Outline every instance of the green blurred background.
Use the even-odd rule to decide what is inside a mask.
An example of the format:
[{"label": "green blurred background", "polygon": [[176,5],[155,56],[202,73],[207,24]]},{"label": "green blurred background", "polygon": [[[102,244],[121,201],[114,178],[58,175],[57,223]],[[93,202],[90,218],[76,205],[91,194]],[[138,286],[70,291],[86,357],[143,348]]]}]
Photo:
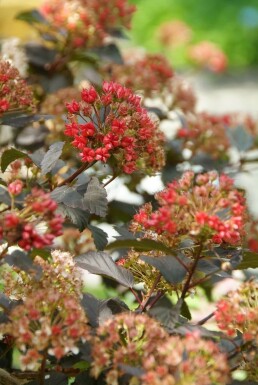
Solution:
[{"label": "green blurred background", "polygon": [[136,4],[138,9],[134,17],[131,35],[135,44],[145,46],[150,52],[161,51],[169,56],[175,66],[184,67],[187,63],[185,51],[184,47],[179,46],[172,49],[161,45],[158,38],[158,33],[159,27],[162,23],[174,20],[182,20],[193,30],[191,44],[194,44],[202,40],[208,40],[218,45],[226,54],[229,60],[229,66],[234,68],[243,67],[258,67],[258,0],[147,0],[131,0],[132,3]]}]

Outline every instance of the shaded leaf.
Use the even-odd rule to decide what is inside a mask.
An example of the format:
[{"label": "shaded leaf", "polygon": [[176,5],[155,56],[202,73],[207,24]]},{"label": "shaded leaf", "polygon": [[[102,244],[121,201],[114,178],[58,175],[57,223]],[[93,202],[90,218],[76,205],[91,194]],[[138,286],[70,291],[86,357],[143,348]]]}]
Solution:
[{"label": "shaded leaf", "polygon": [[113,226],[115,231],[120,235],[114,236],[115,239],[120,240],[136,240],[137,236],[137,235],[130,232],[126,226]]},{"label": "shaded leaf", "polygon": [[125,311],[129,311],[129,309],[125,303],[118,298],[110,298],[112,299],[103,300],[100,305],[98,321],[100,325],[102,324],[114,315]]},{"label": "shaded leaf", "polygon": [[75,257],[75,261],[78,266],[88,271],[93,274],[101,275],[106,276],[113,279],[118,282],[122,285],[131,288],[134,284],[134,279],[132,273],[128,270],[120,266],[117,266],[110,256],[103,252],[96,252],[92,251],[81,255],[77,257]]},{"label": "shaded leaf", "polygon": [[104,250],[108,242],[108,234],[103,230],[102,229],[92,225],[89,225],[87,226],[90,231],[91,231],[94,242],[95,245],[98,250]]},{"label": "shaded leaf", "polygon": [[55,166],[58,160],[62,153],[63,147],[65,143],[66,142],[57,142],[53,144],[52,144],[46,154],[45,154],[43,159],[41,163],[41,171],[43,175],[44,175],[51,171]]},{"label": "shaded leaf", "polygon": [[118,367],[125,373],[135,377],[140,377],[144,374],[144,370],[140,367],[135,367],[128,365],[123,364],[119,364]]},{"label": "shaded leaf", "polygon": [[67,206],[69,207],[76,208],[82,208],[82,196],[77,192],[75,187],[71,187],[64,185],[65,186],[58,187],[54,189],[51,193],[51,198],[55,200],[58,203],[62,203]]},{"label": "shaded leaf", "polygon": [[5,171],[10,164],[14,161],[18,159],[27,157],[28,155],[25,153],[14,148],[12,148],[3,152],[2,156],[1,157],[1,168],[2,172],[6,172]]},{"label": "shaded leaf", "polygon": [[113,62],[117,64],[123,64],[123,59],[121,54],[118,48],[114,43],[110,43],[110,44],[103,46],[94,48],[89,51],[97,55],[100,59],[104,61]]},{"label": "shaded leaf", "polygon": [[244,152],[248,150],[253,146],[254,140],[252,136],[248,132],[248,131],[241,126],[239,126],[233,129],[228,129],[227,132],[228,137],[232,146],[237,148],[239,151],[243,151]]},{"label": "shaded leaf", "polygon": [[105,188],[101,185],[97,177],[92,177],[89,183],[88,184],[86,193],[84,194],[83,205],[85,210],[88,210],[91,214],[95,214],[99,216],[103,217],[106,215],[108,206],[107,195]]},{"label": "shaded leaf", "polygon": [[88,227],[88,223],[89,217],[90,216],[89,212],[84,211],[78,208],[73,208],[69,207],[62,203],[58,206],[64,216],[67,216],[71,221],[79,230],[81,232],[86,228]]},{"label": "shaded leaf", "polygon": [[24,21],[31,25],[35,23],[47,23],[46,19],[44,17],[37,9],[33,9],[33,10],[21,12],[16,15],[15,19],[19,20]]},{"label": "shaded leaf", "polygon": [[[173,284],[177,284],[183,281],[187,273],[187,271],[183,265],[173,256],[166,256],[155,258],[156,257],[142,256],[141,255],[140,259],[159,270],[162,275],[169,283]],[[185,256],[183,261],[185,264],[190,262],[189,261]]]},{"label": "shaded leaf", "polygon": [[11,302],[9,298],[3,293],[0,293],[0,308],[6,309],[10,309],[11,307]]},{"label": "shaded leaf", "polygon": [[192,318],[189,308],[186,302],[187,301],[183,301],[182,303],[181,310],[181,315],[186,318],[186,319],[191,320]]},{"label": "shaded leaf", "polygon": [[204,260],[206,259],[199,260],[197,265],[196,270],[203,272],[206,274],[211,274],[219,271],[221,267],[221,260],[213,258],[214,259]]},{"label": "shaded leaf", "polygon": [[115,314],[118,314],[124,311],[128,311],[129,309],[125,303],[118,298],[113,298],[105,300],[99,300],[93,296],[89,294],[83,294],[83,297],[81,303],[85,311],[90,323],[92,327],[97,327]]},{"label": "shaded leaf", "polygon": [[8,190],[4,188],[1,185],[0,187],[0,202],[6,204],[8,206],[12,205],[11,204],[11,200]]},{"label": "shaded leaf", "polygon": [[57,52],[55,49],[51,49],[39,44],[29,43],[31,44],[26,44],[25,48],[28,59],[30,63],[36,66],[40,67],[45,68],[47,64],[50,64],[54,62],[57,54]]},{"label": "shaded leaf", "polygon": [[168,254],[172,254],[173,252],[170,248],[166,247],[163,243],[148,239],[139,239],[141,240],[133,239],[128,239],[124,240],[118,240],[111,243],[105,248],[108,250],[133,248],[136,250],[150,251],[153,250],[162,251]]},{"label": "shaded leaf", "polygon": [[164,297],[148,312],[159,321],[164,327],[172,330],[179,321],[179,319],[181,311],[182,304],[182,300],[179,300],[176,305],[173,305],[169,299],[165,297]]},{"label": "shaded leaf", "polygon": [[[45,378],[44,385],[68,385],[68,378],[65,374],[56,372],[49,372],[45,374]],[[26,382],[26,384],[31,385],[39,385],[39,384],[38,380],[34,380],[32,381]]]},{"label": "shaded leaf", "polygon": [[251,268],[258,268],[258,253],[253,252],[251,251],[245,250],[243,254],[243,258],[241,263],[237,266],[237,269],[241,270]]},{"label": "shaded leaf", "polygon": [[2,124],[18,128],[22,128],[34,122],[47,120],[52,118],[52,115],[36,114],[24,115],[20,114],[16,116],[7,116],[9,115],[4,116],[2,120]]},{"label": "shaded leaf", "polygon": [[33,264],[33,259],[30,257],[25,253],[19,250],[15,250],[15,251],[5,257],[5,262],[12,266],[14,266],[13,265],[26,272],[34,271],[36,274],[35,278],[40,280],[42,270],[40,266],[38,265]]},{"label": "shaded leaf", "polygon": [[101,303],[101,300],[99,300],[92,295],[87,293],[84,293],[81,302],[82,306],[84,309],[91,325],[91,326],[96,327],[100,326],[99,325],[99,319],[98,321],[99,315],[99,311]]},{"label": "shaded leaf", "polygon": [[202,326],[197,325],[193,325],[189,323],[185,323],[183,324],[178,326],[172,331],[182,336],[184,336],[187,334],[192,333],[196,331],[198,331],[201,337],[213,338],[216,339],[222,335],[221,332],[213,331],[209,330]]},{"label": "shaded leaf", "polygon": [[76,376],[75,381],[74,380],[73,385],[97,385],[97,383],[95,379],[90,376],[89,371],[85,371]]}]

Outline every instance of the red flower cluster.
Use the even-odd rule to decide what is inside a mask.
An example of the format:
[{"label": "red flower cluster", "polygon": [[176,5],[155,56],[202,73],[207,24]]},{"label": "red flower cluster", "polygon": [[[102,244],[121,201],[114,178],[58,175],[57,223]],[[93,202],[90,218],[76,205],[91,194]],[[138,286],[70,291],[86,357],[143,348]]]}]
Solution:
[{"label": "red flower cluster", "polygon": [[184,127],[180,129],[177,133],[177,137],[184,141],[184,147],[190,149],[194,154],[200,151],[207,153],[213,157],[213,158],[217,158],[225,156],[226,152],[230,146],[230,143],[226,131],[226,126],[229,122],[229,117],[227,115],[218,116],[203,112],[202,113],[188,114],[184,118]]},{"label": "red flower cluster", "polygon": [[253,341],[258,347],[258,331],[257,327],[258,323],[258,282],[252,281],[248,281],[241,285],[239,289],[231,292],[217,303],[217,309],[215,315],[216,320],[219,328],[227,333],[227,335],[234,337],[237,333],[237,330],[241,332],[245,341]]},{"label": "red flower cluster", "polygon": [[[54,238],[62,234],[62,229],[63,219],[61,215],[55,213],[58,204],[51,199],[49,194],[40,189],[34,188],[30,194],[25,199],[23,210],[19,211],[14,209],[6,211],[1,215],[0,222],[0,239],[5,242],[10,246],[17,243],[22,248],[25,250],[29,250],[34,247],[37,248],[42,248],[51,245],[53,242]],[[9,190],[13,191],[13,182]]]},{"label": "red flower cluster", "polygon": [[177,135],[184,143],[184,147],[190,149],[194,155],[199,152],[204,152],[216,159],[219,158],[225,158],[227,155],[227,151],[231,145],[227,131],[228,130],[232,131],[232,133],[240,126],[249,134],[255,137],[257,130],[257,124],[249,115],[233,114],[214,115],[206,112],[200,112],[202,113],[186,114],[184,117],[183,127],[178,130]]},{"label": "red flower cluster", "polygon": [[128,4],[127,0],[71,0],[67,1],[59,0],[46,0],[41,7],[40,10],[49,23],[49,30],[57,32],[63,40],[65,31],[66,35],[64,45],[70,45],[75,48],[82,47],[90,47],[102,45],[105,38],[112,29],[121,26],[128,28],[130,27],[131,18],[136,8],[132,5]]},{"label": "red flower cluster", "polygon": [[31,88],[26,84],[25,80],[20,77],[19,72],[16,68],[11,65],[8,61],[0,60],[0,118],[3,113],[9,111],[14,111],[26,109],[33,109],[34,105],[33,94]]},{"label": "red flower cluster", "polygon": [[45,351],[52,355],[58,360],[70,352],[76,355],[79,351],[77,344],[80,340],[89,338],[89,329],[84,311],[80,305],[79,301],[73,296],[48,287],[33,291],[24,301],[21,305],[16,306],[9,314],[9,323],[1,325],[1,333],[6,334],[13,337],[15,346],[21,351],[21,363],[22,369],[34,370],[38,369],[42,360]]},{"label": "red flower cluster", "polygon": [[214,44],[208,41],[203,41],[199,43],[190,47],[188,53],[191,60],[199,66],[206,68],[214,72],[222,72],[226,70],[228,63],[227,57],[223,51]]},{"label": "red flower cluster", "polygon": [[124,373],[122,366],[126,365],[143,368],[144,372],[141,376],[141,385],[158,385],[162,384],[173,385],[187,385],[200,383],[200,385],[221,385],[227,383],[229,370],[224,354],[220,353],[216,345],[211,341],[204,341],[198,335],[192,334],[183,339],[173,336],[169,336],[165,330],[155,321],[145,315],[127,314],[119,315],[108,321],[97,329],[97,335],[93,340],[92,354],[93,360],[92,375],[97,378],[104,370],[106,373],[106,384],[117,384],[119,379]]},{"label": "red flower cluster", "polygon": [[122,65],[116,64],[110,65],[105,68],[104,74],[110,77],[113,81],[118,82],[135,91],[143,91],[145,96],[150,96],[155,91],[160,93],[170,86],[170,83],[174,75],[174,72],[166,58],[160,54],[146,54],[144,57],[133,62],[129,62]]},{"label": "red flower cluster", "polygon": [[119,84],[111,82],[104,82],[102,93],[98,93],[94,87],[82,90],[81,95],[82,101],[77,103],[74,99],[71,103],[67,103],[67,108],[69,113],[65,131],[65,134],[73,138],[72,145],[81,151],[80,155],[83,162],[90,163],[96,161],[106,162],[109,160],[112,167],[118,172],[122,169],[123,172],[130,174],[138,170],[146,172],[148,174],[152,174],[161,169],[164,164],[164,151],[162,147],[164,140],[163,134],[159,130],[156,123],[152,121],[148,115],[146,110],[140,106],[140,98],[132,93],[130,89],[126,88]]},{"label": "red flower cluster", "polygon": [[131,231],[144,231],[147,238],[158,239],[166,244],[175,245],[185,237],[191,238],[198,243],[202,242],[225,243],[233,245],[239,244],[244,231],[243,228],[244,223],[245,202],[243,197],[237,190],[233,189],[233,180],[222,174],[216,184],[217,174],[214,172],[198,175],[195,179],[194,172],[185,172],[180,181],[175,181],[169,184],[165,190],[157,194],[156,197],[159,207],[156,211],[152,210],[151,204],[145,204],[134,217],[131,227]]}]

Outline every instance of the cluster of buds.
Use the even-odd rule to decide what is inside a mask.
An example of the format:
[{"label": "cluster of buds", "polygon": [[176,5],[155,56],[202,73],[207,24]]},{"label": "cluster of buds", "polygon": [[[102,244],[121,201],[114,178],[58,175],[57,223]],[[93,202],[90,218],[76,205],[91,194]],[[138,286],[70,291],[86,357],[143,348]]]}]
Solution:
[{"label": "cluster of buds", "polygon": [[[145,104],[147,98],[162,98],[163,103],[170,109],[177,108],[181,109],[184,112],[193,111],[196,104],[196,98],[192,89],[188,83],[179,76],[175,74],[170,64],[164,56],[160,54],[146,54],[142,57],[137,57],[133,61],[131,57],[125,59],[125,64],[121,65],[117,64],[112,64],[104,66],[102,71],[105,78],[109,78],[114,81],[122,84],[136,91],[140,91],[143,96],[143,101]],[[143,67],[145,71],[141,71]]]},{"label": "cluster of buds", "polygon": [[[24,204],[24,208],[20,211],[13,208],[6,210],[1,214],[0,221],[0,240],[3,242],[7,242],[9,246],[17,244],[22,248],[27,251],[34,247],[35,248],[42,248],[51,245],[56,237],[62,234],[63,217],[59,214],[56,213],[57,206],[56,202],[52,200],[49,194],[38,188],[33,188],[30,194],[25,197]],[[8,189],[12,197],[13,196],[18,195],[22,190],[22,182],[17,180],[9,185]]]},{"label": "cluster of buds", "polygon": [[147,54],[143,57],[133,61],[129,61],[123,65],[115,64],[110,65],[105,68],[105,75],[109,75],[113,81],[123,84],[127,87],[132,89],[135,91],[142,91],[146,97],[153,95],[153,92],[162,93],[166,89],[170,87],[170,83],[174,75],[174,72],[166,58],[160,54]]},{"label": "cluster of buds", "polygon": [[11,65],[9,61],[2,60],[0,59],[0,117],[6,112],[12,112],[26,109],[27,110],[32,110],[35,105],[31,88],[26,84],[25,80],[21,78],[18,69]]},{"label": "cluster of buds", "polygon": [[13,267],[12,269],[6,269],[3,279],[5,294],[10,297],[11,296],[17,300],[24,299],[36,291],[49,288],[50,287],[65,295],[74,296],[76,299],[81,297],[83,283],[79,269],[75,265],[74,260],[71,254],[67,252],[63,252],[59,250],[53,250],[51,253],[51,258],[45,260],[39,256],[34,257],[34,274],[23,271],[17,267]]},{"label": "cluster of buds", "polygon": [[106,37],[111,31],[117,27],[123,27],[130,28],[131,17],[135,10],[135,6],[128,4],[127,0],[112,0],[108,2],[105,0],[71,0],[67,1],[59,0],[47,0],[40,6],[40,11],[49,23],[49,29],[59,35],[61,39],[65,38],[66,49],[67,44],[73,48],[85,47],[90,48],[96,46],[102,45]]},{"label": "cluster of buds", "polygon": [[230,292],[226,297],[221,299],[217,304],[217,309],[215,315],[216,320],[219,328],[225,332],[228,336],[233,337],[240,331],[243,335],[243,339],[246,341],[251,341],[258,346],[258,332],[257,328],[258,318],[258,283],[254,281],[249,281],[244,283],[235,291]]},{"label": "cluster of buds", "polygon": [[49,114],[53,116],[52,118],[47,120],[45,123],[49,131],[47,138],[47,140],[50,144],[56,141],[64,141],[64,133],[63,135],[64,127],[64,117],[67,112],[65,104],[67,100],[74,100],[78,102],[80,101],[80,92],[78,88],[74,87],[67,87],[58,90],[54,93],[47,95],[45,99],[41,105],[40,112],[43,114]]},{"label": "cluster of buds", "polygon": [[143,171],[148,174],[152,174],[161,169],[164,164],[164,152],[163,148],[164,136],[158,128],[157,122],[154,122],[148,115],[146,110],[140,106],[141,98],[133,94],[130,89],[126,88],[119,84],[111,82],[104,82],[102,92],[99,94],[93,86],[87,89],[83,89],[81,93],[81,102],[74,101],[67,103],[68,115],[68,123],[66,124],[65,135],[72,137],[72,145],[80,150],[80,155],[83,162],[91,163],[95,161],[109,162],[115,173],[117,173],[121,171],[130,174],[136,171]]},{"label": "cluster of buds", "polygon": [[145,204],[135,216],[131,225],[131,230],[135,232],[139,231],[144,232],[144,237],[157,239],[170,246],[175,246],[184,238],[191,238],[196,244],[205,243],[209,243],[237,245],[241,242],[241,237],[243,234],[245,203],[244,199],[240,192],[233,188],[233,180],[222,174],[218,179],[217,172],[209,172],[205,174],[200,174],[195,177],[193,171],[186,171],[178,181],[174,181],[168,185],[166,189],[156,194],[156,198],[159,206],[154,212],[150,203]]},{"label": "cluster of buds", "polygon": [[255,137],[257,133],[257,124],[249,115],[233,114],[214,115],[209,113],[204,112],[198,113],[187,113],[184,117],[183,127],[178,130],[177,137],[183,141],[184,148],[190,149],[193,155],[199,152],[204,152],[216,159],[225,159],[228,150],[231,145],[227,131],[234,133],[235,128],[241,127],[251,136]]},{"label": "cluster of buds", "polygon": [[184,118],[184,126],[178,130],[177,135],[184,143],[184,147],[190,149],[194,155],[195,154],[201,151],[206,153],[216,159],[225,157],[227,151],[230,146],[229,139],[226,132],[226,127],[229,122],[228,116],[226,115],[218,116],[203,112],[201,113],[187,114]]},{"label": "cluster of buds", "polygon": [[23,303],[14,307],[8,315],[9,321],[8,323],[1,325],[1,333],[12,337],[15,345],[21,353],[21,368],[24,370],[37,370],[46,354],[53,355],[58,361],[70,352],[76,355],[79,351],[77,344],[81,341],[84,341],[89,338],[90,333],[85,313],[76,297],[59,291],[51,287],[33,291],[26,298]]},{"label": "cluster of buds", "polygon": [[98,377],[104,370],[106,373],[106,384],[119,384],[118,379],[124,375],[123,365],[142,368],[144,373],[134,378],[134,384],[151,385],[158,385],[162,384],[175,385],[183,385],[199,383],[203,385],[218,384],[226,384],[228,380],[229,369],[224,354],[220,353],[217,346],[211,341],[203,341],[198,334],[191,334],[182,339],[175,336],[169,336],[159,324],[146,315],[126,314],[121,314],[110,320],[98,328],[96,337],[94,338],[92,350],[93,364],[91,372],[94,377]]},{"label": "cluster of buds", "polygon": [[208,41],[203,41],[199,43],[190,47],[188,53],[190,59],[197,65],[201,67],[206,68],[213,72],[223,72],[227,69],[228,62],[227,58],[224,52],[218,47],[215,44]]}]

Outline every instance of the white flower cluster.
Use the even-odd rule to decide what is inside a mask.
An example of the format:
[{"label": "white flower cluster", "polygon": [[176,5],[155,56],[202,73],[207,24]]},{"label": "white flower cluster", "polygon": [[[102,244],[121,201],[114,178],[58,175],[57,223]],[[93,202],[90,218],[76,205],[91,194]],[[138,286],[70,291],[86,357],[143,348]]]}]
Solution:
[{"label": "white flower cluster", "polygon": [[24,49],[21,45],[21,43],[20,39],[16,38],[11,38],[7,39],[4,39],[1,43],[1,49],[0,56],[1,56],[3,60],[9,61],[11,65],[12,65],[18,69],[21,77],[25,78],[27,76],[28,66],[28,62],[26,54]]}]

